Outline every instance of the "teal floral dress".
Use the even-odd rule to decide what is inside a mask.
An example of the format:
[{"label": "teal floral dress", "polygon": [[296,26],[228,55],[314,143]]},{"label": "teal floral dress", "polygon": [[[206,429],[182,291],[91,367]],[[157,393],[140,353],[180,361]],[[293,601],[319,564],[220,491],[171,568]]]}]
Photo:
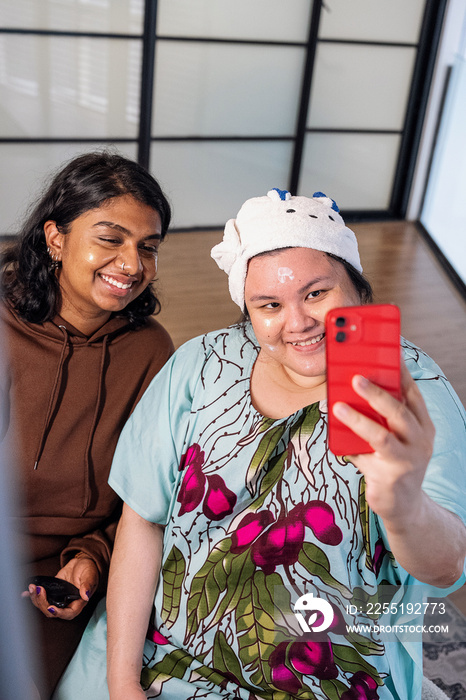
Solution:
[{"label": "teal floral dress", "polygon": [[[122,434],[110,476],[110,484],[131,507],[147,520],[165,525],[163,565],[144,654],[142,681],[147,696],[170,700],[237,698],[277,700],[379,700],[419,698],[422,675],[420,637],[384,634],[379,628],[384,602],[398,617],[406,611],[406,601],[425,601],[425,595],[444,595],[446,591],[427,590],[398,565],[390,552],[382,523],[366,506],[364,480],[353,464],[328,451],[326,402],[314,404],[284,419],[274,420],[261,416],[251,404],[250,375],[259,349],[250,325],[233,327],[197,338],[180,348],[147,390]],[[429,398],[429,407],[437,425],[436,451],[423,486],[431,497],[466,520],[465,413],[436,365],[417,348],[402,341],[409,368]],[[89,628],[78,651],[87,676],[95,677],[97,640],[105,638],[105,616],[99,613]],[[72,663],[65,683],[83,686]],[[309,612],[298,607],[303,599],[317,603]],[[93,649],[85,662],[86,649]]]}]

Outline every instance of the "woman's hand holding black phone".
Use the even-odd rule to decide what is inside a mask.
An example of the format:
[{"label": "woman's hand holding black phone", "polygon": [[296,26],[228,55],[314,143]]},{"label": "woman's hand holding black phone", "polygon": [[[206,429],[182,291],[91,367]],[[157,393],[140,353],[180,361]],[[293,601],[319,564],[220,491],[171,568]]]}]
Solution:
[{"label": "woman's hand holding black phone", "polygon": [[29,588],[30,585],[34,586],[39,589],[44,588],[48,603],[52,606],[60,608],[65,608],[74,600],[80,600],[79,589],[68,581],[55,577],[38,575],[30,578],[27,583]]},{"label": "woman's hand holding black phone", "polygon": [[46,580],[38,581],[43,577],[34,577],[37,581],[31,579],[28,583],[28,589],[22,596],[29,596],[31,601],[46,617],[70,620],[76,617],[87,604],[99,584],[99,573],[95,562],[89,557],[80,556],[72,559],[57,573],[56,577],[45,577]]}]

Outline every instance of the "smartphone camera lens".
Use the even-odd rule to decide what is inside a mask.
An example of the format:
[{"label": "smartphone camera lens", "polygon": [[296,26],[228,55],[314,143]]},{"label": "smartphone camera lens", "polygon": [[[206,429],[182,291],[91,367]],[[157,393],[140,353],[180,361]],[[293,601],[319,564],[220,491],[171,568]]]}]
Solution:
[{"label": "smartphone camera lens", "polygon": [[345,317],[340,316],[336,318],[335,325],[338,327],[342,327],[346,324],[346,320]]},{"label": "smartphone camera lens", "polygon": [[342,331],[339,331],[336,335],[335,337],[336,341],[337,342],[341,343],[345,341],[346,337],[346,333]]}]

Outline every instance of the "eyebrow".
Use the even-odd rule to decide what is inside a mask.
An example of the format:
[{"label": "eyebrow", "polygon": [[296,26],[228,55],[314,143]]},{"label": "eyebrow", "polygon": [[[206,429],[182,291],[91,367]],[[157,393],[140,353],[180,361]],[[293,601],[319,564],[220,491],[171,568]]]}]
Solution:
[{"label": "eyebrow", "polygon": [[[94,228],[101,226],[104,226],[118,231],[125,234],[132,236],[132,232],[128,229],[116,223],[107,221],[101,221],[94,224],[93,227]],[[147,235],[144,240],[151,239],[156,239],[161,240],[161,234],[156,233]]]},{"label": "eyebrow", "polygon": [[[308,290],[312,287],[317,284],[324,283],[329,283],[331,277],[319,277],[312,280],[306,284],[298,290],[298,294],[302,294]],[[278,297],[274,296],[264,295],[255,295],[250,298],[249,302],[262,301],[272,301],[277,299]]]}]

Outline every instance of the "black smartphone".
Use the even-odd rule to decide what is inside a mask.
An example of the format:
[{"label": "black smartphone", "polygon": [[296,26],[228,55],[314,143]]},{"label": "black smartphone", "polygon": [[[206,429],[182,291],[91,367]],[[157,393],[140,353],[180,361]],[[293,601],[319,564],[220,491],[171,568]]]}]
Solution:
[{"label": "black smartphone", "polygon": [[71,601],[80,599],[79,589],[69,582],[55,577],[38,575],[28,579],[27,583],[27,587],[31,584],[45,588],[48,602],[58,608],[64,608],[68,606]]}]

